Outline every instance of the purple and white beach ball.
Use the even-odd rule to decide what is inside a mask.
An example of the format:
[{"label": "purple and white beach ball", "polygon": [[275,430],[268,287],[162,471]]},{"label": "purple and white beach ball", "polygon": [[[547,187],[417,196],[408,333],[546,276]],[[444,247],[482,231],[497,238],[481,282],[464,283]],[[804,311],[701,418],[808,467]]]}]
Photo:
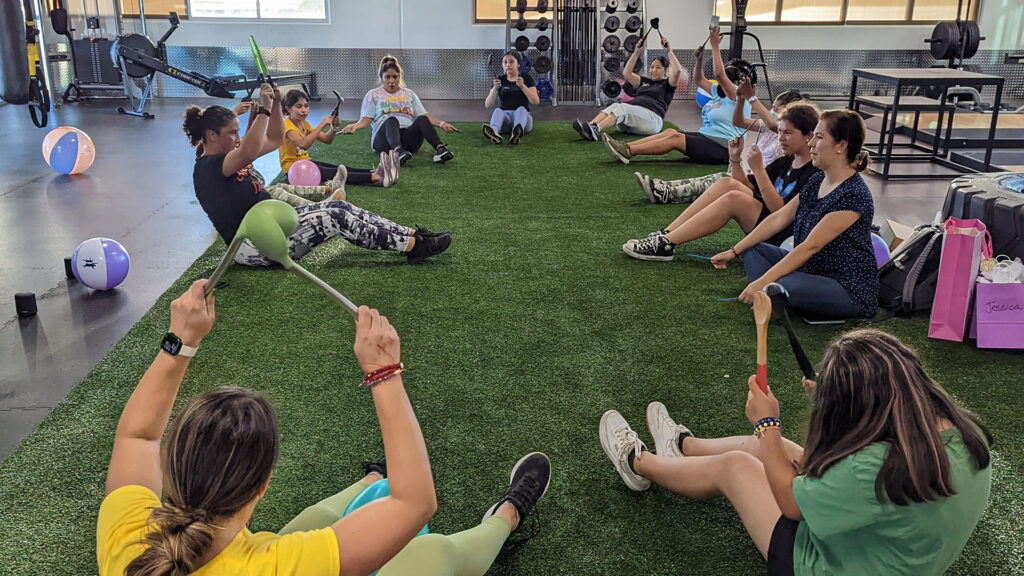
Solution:
[{"label": "purple and white beach ball", "polygon": [[130,268],[130,258],[123,246],[116,241],[108,238],[97,237],[87,240],[79,245],[72,256],[72,267],[74,275],[82,284],[96,290],[109,290],[119,285],[128,275]]}]

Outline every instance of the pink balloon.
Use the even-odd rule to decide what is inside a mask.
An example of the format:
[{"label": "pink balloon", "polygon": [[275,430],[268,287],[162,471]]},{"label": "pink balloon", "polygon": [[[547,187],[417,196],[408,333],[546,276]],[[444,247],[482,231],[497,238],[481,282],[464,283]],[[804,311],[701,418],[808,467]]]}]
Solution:
[{"label": "pink balloon", "polygon": [[318,186],[321,182],[321,175],[318,166],[310,160],[303,159],[297,161],[292,164],[288,171],[288,180],[291,185],[304,186]]}]

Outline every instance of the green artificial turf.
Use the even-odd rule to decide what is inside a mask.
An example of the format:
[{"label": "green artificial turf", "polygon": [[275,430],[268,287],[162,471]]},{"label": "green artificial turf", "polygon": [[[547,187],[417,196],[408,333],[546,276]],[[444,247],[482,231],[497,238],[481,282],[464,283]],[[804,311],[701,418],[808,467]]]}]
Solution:
[{"label": "green artificial turf", "polygon": [[[540,122],[518,148],[485,142],[477,124],[460,124],[463,133],[445,136],[456,160],[437,167],[422,150],[403,171],[397,188],[349,187],[350,201],[403,223],[453,231],[452,249],[420,266],[409,266],[400,254],[362,250],[337,239],[313,251],[302,263],[357,303],[378,307],[401,333],[407,387],[421,423],[431,458],[441,508],[430,524],[433,532],[450,533],[474,526],[507,486],[509,467],[526,452],[542,450],[551,456],[555,474],[548,494],[538,507],[541,533],[512,556],[501,556],[491,574],[664,574],[727,575],[764,573],[764,564],[727,500],[691,501],[658,488],[639,494],[626,489],[601,450],[596,426],[603,411],[615,407],[648,439],[643,414],[648,401],[660,400],[700,437],[750,433],[745,415],[746,379],[755,366],[755,331],[749,308],[715,301],[739,293],[745,284],[740,266],[721,272],[682,253],[715,254],[739,240],[737,226],[685,247],[673,263],[640,262],[623,255],[620,244],[671,222],[681,207],[649,205],[631,175],[636,168],[661,177],[690,177],[720,169],[681,163],[676,156],[621,165],[600,144],[581,142],[567,123]],[[250,528],[276,531],[303,508],[360,478],[359,462],[383,456],[375,412],[352,352],[353,322],[343,310],[304,281],[280,270],[247,270],[234,265],[223,278],[231,285],[217,293],[218,322],[190,368],[180,394],[183,400],[221,385],[244,385],[267,393],[276,408],[282,436],[281,457],[268,493],[257,509]],[[0,574],[94,574],[94,527],[117,419],[132,389],[153,358],[168,323],[168,302],[215,265],[224,248],[220,241],[197,262],[0,468]],[[988,511],[951,574],[1019,574],[1024,568],[1024,445],[1020,428],[1024,403],[1024,355],[926,339],[927,317],[879,323],[920,350],[930,374],[988,422],[996,438],[994,483]],[[770,328],[769,362],[787,433],[801,441],[809,411],[783,331]],[[364,133],[313,149],[316,158],[367,167],[374,160]],[[797,328],[811,358],[818,358],[831,336],[852,326],[801,326]]]}]

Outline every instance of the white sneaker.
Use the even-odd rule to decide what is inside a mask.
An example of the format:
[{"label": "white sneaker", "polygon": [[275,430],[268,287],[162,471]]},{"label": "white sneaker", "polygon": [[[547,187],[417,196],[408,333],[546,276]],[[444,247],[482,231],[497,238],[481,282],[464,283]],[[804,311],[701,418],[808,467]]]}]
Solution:
[{"label": "white sneaker", "polygon": [[392,176],[392,172],[390,168],[391,156],[389,152],[380,152],[380,172],[381,184],[383,188],[388,188],[394,184]]},{"label": "white sneaker", "polygon": [[657,203],[653,191],[650,177],[639,172],[634,172],[634,175],[639,185],[644,191],[649,202],[653,203]]},{"label": "white sneaker", "polygon": [[631,452],[635,452],[637,458],[645,446],[638,436],[636,432],[631,429],[623,417],[616,410],[608,410],[601,418],[599,433],[602,446],[604,451],[627,486],[634,491],[643,491],[650,487],[651,481],[635,473],[629,466],[628,457]]},{"label": "white sneaker", "polygon": [[646,412],[647,424],[656,448],[656,453],[660,456],[684,456],[679,447],[679,436],[692,436],[692,432],[686,427],[675,422],[670,416],[665,406],[659,402],[653,402],[648,405]]},{"label": "white sneaker", "polygon": [[344,187],[347,180],[348,173],[347,168],[343,165],[339,165],[335,177],[331,179],[332,186],[333,190],[344,190]]}]

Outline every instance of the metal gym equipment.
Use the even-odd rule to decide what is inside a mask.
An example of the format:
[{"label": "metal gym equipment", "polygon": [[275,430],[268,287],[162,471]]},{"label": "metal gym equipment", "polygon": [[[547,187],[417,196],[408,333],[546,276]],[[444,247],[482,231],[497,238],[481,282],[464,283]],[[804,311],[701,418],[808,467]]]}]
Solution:
[{"label": "metal gym equipment", "polygon": [[719,33],[723,37],[728,36],[730,40],[729,51],[729,58],[742,58],[744,37],[749,36],[755,40],[757,47],[759,61],[750,63],[752,68],[763,68],[762,78],[768,92],[769,101],[773,101],[774,97],[769,78],[766,61],[761,42],[758,36],[748,31],[748,27],[745,14],[749,0],[733,0],[734,15],[730,31]]},{"label": "metal gym equipment", "polygon": [[[549,100],[553,106],[557,106],[558,84],[558,75],[554,71],[554,62],[558,57],[557,43],[558,37],[559,0],[537,0],[536,4],[531,6],[528,0],[506,0],[506,51],[514,48],[523,54],[523,62],[529,62],[529,68],[524,73],[531,71],[537,76],[536,83],[540,95],[542,84],[547,98],[542,95],[542,100]],[[533,28],[541,33],[533,42],[528,35],[520,34],[513,40],[512,29],[523,32]],[[534,11],[543,15],[532,24],[524,14],[529,11]],[[527,53],[532,46],[539,54],[528,58]],[[548,11],[552,11],[552,20],[547,17]],[[550,74],[550,78],[544,77]]]},{"label": "metal gym equipment", "polygon": [[[626,95],[633,95],[633,86],[624,81],[623,65],[634,51],[644,33],[646,8],[646,0],[606,0],[603,7],[604,19],[601,29],[606,34],[600,44],[601,61],[598,65],[596,73],[598,79],[594,88],[594,97],[596,105],[601,105],[605,99],[613,100],[620,97],[625,89]],[[647,46],[645,42],[638,64],[646,69],[648,60]]]},{"label": "metal gym equipment", "polygon": [[986,39],[980,35],[980,29],[977,22],[969,20],[971,11],[971,0],[968,0],[966,13],[963,12],[963,0],[959,0],[956,20],[939,22],[933,30],[930,38],[924,40],[930,47],[930,53],[937,60],[948,60],[948,68],[957,68],[963,66],[963,61],[976,55],[981,41]]},{"label": "metal gym equipment", "polygon": [[112,40],[102,36],[99,5],[95,2],[96,16],[91,16],[86,0],[82,0],[82,14],[87,34],[76,39],[73,33],[77,30],[71,27],[72,22],[65,5],[65,0],[47,0],[50,5],[50,20],[55,32],[66,38],[68,52],[55,55],[55,57],[62,57],[70,62],[71,80],[61,98],[63,102],[75,102],[88,99],[101,98],[122,98],[124,94],[124,82],[121,74],[109,57]]},{"label": "metal gym equipment", "polygon": [[[599,79],[601,62],[600,18],[598,0],[564,0],[560,3],[558,35],[559,56],[558,63],[559,95],[562,99],[578,103],[595,101],[596,92],[600,90]],[[617,4],[619,0],[609,0]]]},{"label": "metal gym equipment", "polygon": [[38,0],[8,0],[0,4],[0,40],[3,46],[3,59],[0,63],[0,96],[3,102],[13,105],[27,105],[34,125],[40,128],[45,127],[53,104],[49,90],[51,83],[48,58],[41,15],[44,14]]}]

